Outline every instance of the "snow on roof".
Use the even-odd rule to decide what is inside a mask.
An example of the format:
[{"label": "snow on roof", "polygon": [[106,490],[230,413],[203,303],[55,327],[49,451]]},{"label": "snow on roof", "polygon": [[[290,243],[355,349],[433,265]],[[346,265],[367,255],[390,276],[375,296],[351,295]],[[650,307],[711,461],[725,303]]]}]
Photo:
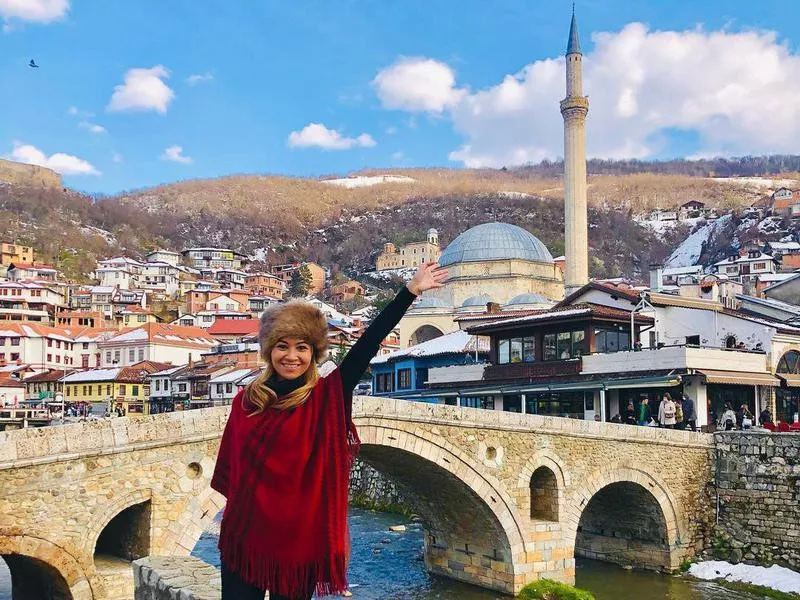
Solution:
[{"label": "snow on roof", "polygon": [[782,281],[791,277],[795,274],[793,273],[768,273],[766,274],[759,274],[758,277],[759,282],[773,282]]},{"label": "snow on roof", "polygon": [[773,299],[756,297],[744,295],[737,295],[737,297],[743,301],[759,304],[800,315],[800,306]]},{"label": "snow on roof", "polygon": [[235,382],[251,373],[252,369],[248,368],[243,369],[239,369],[225,373],[216,377],[212,377],[208,382],[212,384],[217,383],[231,383]]},{"label": "snow on roof", "polygon": [[765,260],[770,261],[774,260],[772,256],[760,252],[758,257],[742,256],[739,257],[735,260],[725,259],[721,261],[714,263],[715,266],[721,266],[745,262],[751,262],[761,260]]},{"label": "snow on roof", "polygon": [[321,183],[349,189],[361,187],[367,187],[385,183],[414,183],[416,180],[410,177],[397,175],[379,175],[377,176],[356,176],[343,178],[323,180]]},{"label": "snow on roof", "polygon": [[106,286],[93,286],[89,289],[92,294],[105,294],[112,293],[115,289],[114,287]]},{"label": "snow on roof", "polygon": [[791,241],[787,242],[769,242],[769,246],[774,250],[800,250],[800,242]]},{"label": "snow on roof", "polygon": [[114,380],[122,369],[122,367],[114,367],[116,368],[96,369],[76,372],[66,376],[63,380],[64,383],[70,383],[104,381],[109,381]]},{"label": "snow on roof", "polygon": [[142,328],[138,328],[120,333],[119,335],[113,337],[113,342],[124,341],[135,341],[146,340],[148,339],[148,335],[146,330]]},{"label": "snow on roof", "polygon": [[702,265],[693,265],[691,266],[671,267],[662,269],[662,276],[670,275],[693,274],[700,273],[704,270]]},{"label": "snow on roof", "polygon": [[394,351],[386,355],[374,357],[370,364],[381,364],[403,358],[420,357],[430,357],[445,354],[454,354],[475,352],[476,348],[480,352],[489,352],[488,340],[471,335],[464,331],[459,330],[416,345],[408,348]]},{"label": "snow on roof", "polygon": [[154,372],[149,374],[150,377],[162,377],[171,375],[184,368],[187,365],[181,365],[172,367],[159,371]]}]

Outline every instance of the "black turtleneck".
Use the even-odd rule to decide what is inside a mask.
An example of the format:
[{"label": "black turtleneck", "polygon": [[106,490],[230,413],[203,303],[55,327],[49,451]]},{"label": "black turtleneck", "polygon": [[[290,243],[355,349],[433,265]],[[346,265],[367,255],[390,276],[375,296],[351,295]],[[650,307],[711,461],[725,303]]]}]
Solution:
[{"label": "black turtleneck", "polygon": [[[416,297],[405,285],[392,300],[373,321],[345,356],[339,368],[342,379],[344,394],[346,398],[350,397],[355,387],[366,370],[371,360],[378,352],[381,343],[399,322]],[[291,380],[280,380],[273,374],[267,384],[278,396],[283,396],[297,389],[302,384],[302,378]]]}]

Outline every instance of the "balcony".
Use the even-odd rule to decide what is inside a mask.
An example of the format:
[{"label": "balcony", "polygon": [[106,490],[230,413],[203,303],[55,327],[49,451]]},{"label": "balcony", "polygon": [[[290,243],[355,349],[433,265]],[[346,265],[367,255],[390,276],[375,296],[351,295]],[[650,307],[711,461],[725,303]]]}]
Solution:
[{"label": "balcony", "polygon": [[583,374],[605,374],[622,372],[676,369],[703,369],[757,373],[767,373],[767,358],[765,353],[729,349],[688,346],[667,346],[659,349],[644,349],[640,351],[626,351],[589,355],[583,357]]},{"label": "balcony", "polygon": [[516,363],[497,365],[488,365],[483,378],[488,381],[521,379],[542,378],[576,375],[581,374],[582,358],[575,359],[528,363]]}]

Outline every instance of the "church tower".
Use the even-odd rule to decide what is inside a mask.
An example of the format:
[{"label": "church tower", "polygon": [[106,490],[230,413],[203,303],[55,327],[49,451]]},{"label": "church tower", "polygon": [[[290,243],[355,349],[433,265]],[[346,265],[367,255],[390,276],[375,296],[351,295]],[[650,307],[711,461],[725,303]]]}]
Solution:
[{"label": "church tower", "polygon": [[582,56],[579,40],[577,24],[573,6],[573,11],[566,54],[566,98],[560,102],[560,108],[564,123],[564,177],[565,199],[565,294],[570,294],[588,282],[588,235],[587,212],[587,178],[586,165],[585,122],[588,111],[588,98],[582,95]]}]

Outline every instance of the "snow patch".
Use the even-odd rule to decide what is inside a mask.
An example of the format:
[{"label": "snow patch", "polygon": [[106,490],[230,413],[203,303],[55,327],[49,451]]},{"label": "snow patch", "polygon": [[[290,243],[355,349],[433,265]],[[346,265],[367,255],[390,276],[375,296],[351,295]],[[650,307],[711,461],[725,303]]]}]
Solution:
[{"label": "snow patch", "polygon": [[533,198],[533,195],[527,193],[515,191],[498,191],[497,194],[498,196],[511,199],[520,199]]},{"label": "snow patch", "polygon": [[82,232],[88,235],[97,235],[101,237],[105,240],[108,245],[116,245],[117,241],[116,237],[110,232],[101,228],[90,226],[82,226],[81,229]]},{"label": "snow patch", "polygon": [[782,187],[786,187],[791,188],[797,184],[799,180],[791,179],[779,179],[756,177],[716,177],[711,179],[720,182],[746,186],[752,186],[776,189]]},{"label": "snow patch", "polygon": [[743,582],[767,587],[788,593],[800,593],[800,573],[775,565],[768,568],[759,566],[740,564],[734,565],[724,561],[705,561],[691,565],[689,573],[695,577],[706,580],[720,579]]},{"label": "snow patch", "polygon": [[358,176],[336,179],[322,180],[321,183],[349,189],[363,187],[367,187],[385,183],[414,183],[416,180],[410,177],[397,175],[380,175],[378,176]]},{"label": "snow patch", "polygon": [[410,268],[388,269],[390,270],[375,271],[363,273],[363,275],[372,279],[379,280],[386,282],[390,282],[392,280],[393,276],[400,277],[407,282],[411,280],[416,272],[417,268],[415,267],[408,267]]}]

